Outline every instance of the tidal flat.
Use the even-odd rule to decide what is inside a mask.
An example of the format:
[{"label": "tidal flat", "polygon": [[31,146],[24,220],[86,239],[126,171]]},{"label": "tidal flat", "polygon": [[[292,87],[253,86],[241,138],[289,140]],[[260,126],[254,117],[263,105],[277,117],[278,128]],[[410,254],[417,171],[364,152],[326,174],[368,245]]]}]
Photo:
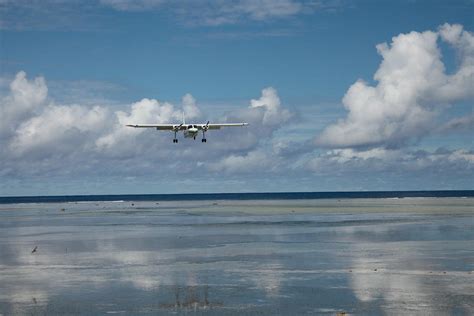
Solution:
[{"label": "tidal flat", "polygon": [[162,314],[189,315],[232,315],[379,314],[468,315],[474,313],[474,198],[404,198],[400,199],[255,200],[235,201],[228,200],[132,202],[128,201],[6,204],[0,205],[0,315],[101,315],[105,314],[134,315]]}]

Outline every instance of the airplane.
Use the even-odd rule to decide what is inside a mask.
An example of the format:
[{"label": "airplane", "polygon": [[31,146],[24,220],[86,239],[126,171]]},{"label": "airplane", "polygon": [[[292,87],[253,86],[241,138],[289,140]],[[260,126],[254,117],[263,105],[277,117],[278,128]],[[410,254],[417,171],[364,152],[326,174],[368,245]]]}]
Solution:
[{"label": "airplane", "polygon": [[184,114],[183,112],[183,122],[179,124],[127,124],[126,126],[130,127],[139,128],[155,128],[158,130],[168,130],[174,132],[174,136],[173,143],[178,143],[177,135],[178,131],[183,131],[185,138],[192,138],[195,140],[199,132],[201,130],[203,136],[202,141],[203,143],[208,142],[204,134],[209,130],[217,130],[223,127],[236,127],[247,126],[249,123],[222,123],[212,124],[208,121],[204,124],[195,124],[197,123],[186,124]]}]

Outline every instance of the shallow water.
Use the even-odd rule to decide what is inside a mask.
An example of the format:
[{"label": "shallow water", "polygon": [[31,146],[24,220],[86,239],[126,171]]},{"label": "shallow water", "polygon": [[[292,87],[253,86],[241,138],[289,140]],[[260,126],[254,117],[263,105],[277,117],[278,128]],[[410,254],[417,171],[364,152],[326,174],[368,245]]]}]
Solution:
[{"label": "shallow water", "polygon": [[99,202],[0,205],[0,315],[120,314],[265,314],[333,314],[343,311],[350,314],[469,314],[474,312],[474,198],[410,198],[406,199],[370,199],[267,201]]}]

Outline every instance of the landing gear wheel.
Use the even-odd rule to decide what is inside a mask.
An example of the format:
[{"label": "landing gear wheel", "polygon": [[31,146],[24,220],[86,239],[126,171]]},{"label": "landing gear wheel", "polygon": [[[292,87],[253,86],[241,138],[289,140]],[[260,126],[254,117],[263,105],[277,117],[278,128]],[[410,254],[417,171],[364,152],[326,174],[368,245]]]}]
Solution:
[{"label": "landing gear wheel", "polygon": [[178,139],[173,139],[173,143],[178,143]]},{"label": "landing gear wheel", "polygon": [[202,141],[203,143],[207,142],[207,139],[203,138],[205,139],[202,139]]}]

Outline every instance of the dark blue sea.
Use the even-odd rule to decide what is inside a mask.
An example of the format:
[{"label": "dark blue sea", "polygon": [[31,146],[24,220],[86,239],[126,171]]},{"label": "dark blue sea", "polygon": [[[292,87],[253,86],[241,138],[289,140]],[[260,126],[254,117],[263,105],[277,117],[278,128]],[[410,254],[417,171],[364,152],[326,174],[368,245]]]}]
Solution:
[{"label": "dark blue sea", "polygon": [[306,199],[310,200],[315,199],[338,199],[397,198],[420,197],[431,197],[435,198],[450,197],[474,197],[474,190],[440,190],[438,191],[362,191],[340,192],[281,192],[259,193],[207,193],[185,194],[134,194],[112,195],[75,195],[53,196],[10,196],[0,197],[0,204],[29,203],[50,203],[98,201],[194,201],[217,200],[295,200]]}]

